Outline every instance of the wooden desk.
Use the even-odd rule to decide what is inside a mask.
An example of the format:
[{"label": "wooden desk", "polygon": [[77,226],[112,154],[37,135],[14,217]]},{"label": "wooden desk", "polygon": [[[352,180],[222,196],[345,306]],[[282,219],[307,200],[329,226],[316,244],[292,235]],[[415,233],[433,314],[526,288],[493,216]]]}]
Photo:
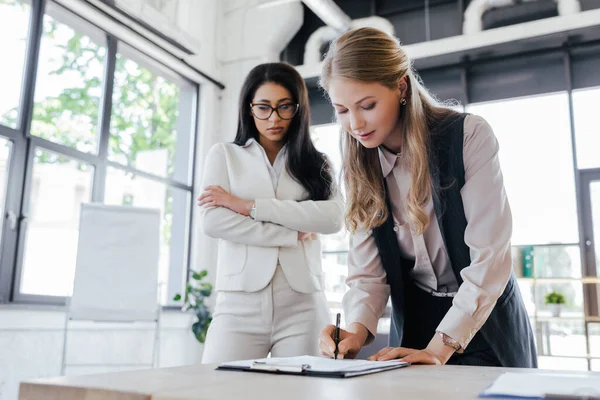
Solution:
[{"label": "wooden desk", "polygon": [[[346,379],[316,378],[233,371],[215,371],[215,365],[197,365],[182,367],[134,371],[97,375],[49,378],[21,383],[19,400],[199,400],[218,399],[303,400],[334,399],[352,400],[357,399],[372,399],[383,400],[414,399],[425,400],[434,399],[455,400],[476,399],[479,393],[504,371],[536,372],[534,370],[499,368],[448,366],[439,367],[418,365],[382,373]],[[600,373],[589,373],[600,378]]]}]

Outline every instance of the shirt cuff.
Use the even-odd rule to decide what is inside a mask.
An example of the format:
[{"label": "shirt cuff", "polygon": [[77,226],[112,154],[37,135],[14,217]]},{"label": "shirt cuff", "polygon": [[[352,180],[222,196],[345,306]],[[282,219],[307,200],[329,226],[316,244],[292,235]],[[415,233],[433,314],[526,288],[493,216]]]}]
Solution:
[{"label": "shirt cuff", "polygon": [[263,221],[269,221],[269,212],[271,208],[268,204],[270,200],[268,199],[255,199],[255,204],[254,219],[257,221],[265,222]]},{"label": "shirt cuff", "polygon": [[363,347],[373,342],[374,338],[377,333],[378,321],[379,319],[368,306],[364,305],[346,307],[346,314],[345,318],[347,326],[353,323],[359,323],[365,326],[369,332],[369,335]]},{"label": "shirt cuff", "polygon": [[452,306],[436,329],[437,332],[442,332],[459,343],[461,346],[461,353],[468,345],[480,328],[475,320],[469,315],[465,313],[455,306]]}]

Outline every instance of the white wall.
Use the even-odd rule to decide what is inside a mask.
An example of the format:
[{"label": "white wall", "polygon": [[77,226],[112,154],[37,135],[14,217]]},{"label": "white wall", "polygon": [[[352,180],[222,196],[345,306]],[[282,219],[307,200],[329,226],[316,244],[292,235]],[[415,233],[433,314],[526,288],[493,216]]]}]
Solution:
[{"label": "white wall", "polygon": [[[197,151],[196,189],[195,198],[200,194],[204,158],[211,146],[218,142],[233,140],[235,133],[237,110],[237,98],[245,75],[254,66],[263,62],[278,61],[279,53],[301,26],[303,19],[302,8],[299,2],[284,2],[275,6],[261,7],[267,0],[195,0],[180,8],[180,20],[182,24],[189,23],[187,31],[195,37],[199,36],[200,50],[198,55],[186,58],[191,65],[223,83],[227,88],[222,91],[214,84],[206,83],[201,86]],[[0,400],[17,400],[18,386],[21,380],[60,375],[65,311],[58,307],[6,305],[0,307]],[[153,334],[148,325],[103,325],[78,323],[71,325],[73,330],[69,337],[69,363],[102,363],[100,367],[73,367],[66,369],[69,374],[96,373],[120,369],[108,365],[112,363],[133,363],[148,362],[151,353]],[[200,361],[202,347],[189,331],[193,316],[179,311],[168,311],[163,314],[162,327],[160,331],[160,350],[159,362],[161,367],[191,364]],[[209,278],[214,279],[217,258],[216,241],[202,234],[198,212],[191,228],[193,237],[191,266],[195,269],[209,269]],[[72,0],[60,0],[63,4],[80,13],[90,13],[85,3]],[[111,29],[118,35],[130,34],[127,29],[120,29],[113,25]],[[86,14],[92,21],[94,16]]]},{"label": "white wall", "polygon": [[[63,345],[65,314],[60,308],[23,306],[0,306],[0,400],[17,400],[19,381],[35,378],[60,375]],[[153,335],[153,325],[145,324],[113,324],[71,323],[69,329],[67,356],[68,364],[97,363],[102,365],[91,367],[68,367],[67,374],[100,373],[125,369],[146,368],[133,366],[111,367],[110,364],[133,364],[148,363],[151,359]],[[160,341],[159,366],[164,367],[192,364],[200,360],[201,346],[189,332],[192,315],[176,311],[163,313]]]}]

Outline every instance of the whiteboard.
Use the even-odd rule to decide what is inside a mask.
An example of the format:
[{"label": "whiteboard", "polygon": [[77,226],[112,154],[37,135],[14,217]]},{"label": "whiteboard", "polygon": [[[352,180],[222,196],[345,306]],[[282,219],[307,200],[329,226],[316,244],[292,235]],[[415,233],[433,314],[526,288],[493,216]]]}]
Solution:
[{"label": "whiteboard", "polygon": [[115,321],[152,321],[157,319],[158,295],[158,280],[160,221],[160,210],[123,206],[111,206],[102,204],[90,203],[82,204],[80,220],[78,246],[73,292],[69,307],[69,318],[80,320]]}]

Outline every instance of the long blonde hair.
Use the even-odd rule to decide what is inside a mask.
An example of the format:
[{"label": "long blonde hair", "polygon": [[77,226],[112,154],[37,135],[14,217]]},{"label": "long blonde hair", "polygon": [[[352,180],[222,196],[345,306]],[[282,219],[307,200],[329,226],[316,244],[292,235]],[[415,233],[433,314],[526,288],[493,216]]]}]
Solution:
[{"label": "long blonde hair", "polygon": [[[391,89],[397,89],[401,79],[406,76],[407,86],[406,105],[401,106],[400,116],[404,139],[402,148],[403,160],[408,167],[412,178],[406,206],[414,230],[418,233],[422,233],[428,225],[430,218],[424,209],[432,194],[432,188],[429,164],[429,136],[432,129],[442,120],[456,112],[441,105],[424,87],[413,70],[410,60],[397,39],[382,31],[372,28],[359,28],[347,32],[332,42],[323,63],[320,84],[327,92],[332,77],[339,77],[368,83],[377,82]],[[372,229],[383,224],[387,218],[389,211],[386,205],[383,178],[377,149],[369,149],[364,147],[347,132],[342,132],[343,178],[346,186],[347,208],[345,219],[348,228],[352,233],[359,227],[366,229]]]}]

